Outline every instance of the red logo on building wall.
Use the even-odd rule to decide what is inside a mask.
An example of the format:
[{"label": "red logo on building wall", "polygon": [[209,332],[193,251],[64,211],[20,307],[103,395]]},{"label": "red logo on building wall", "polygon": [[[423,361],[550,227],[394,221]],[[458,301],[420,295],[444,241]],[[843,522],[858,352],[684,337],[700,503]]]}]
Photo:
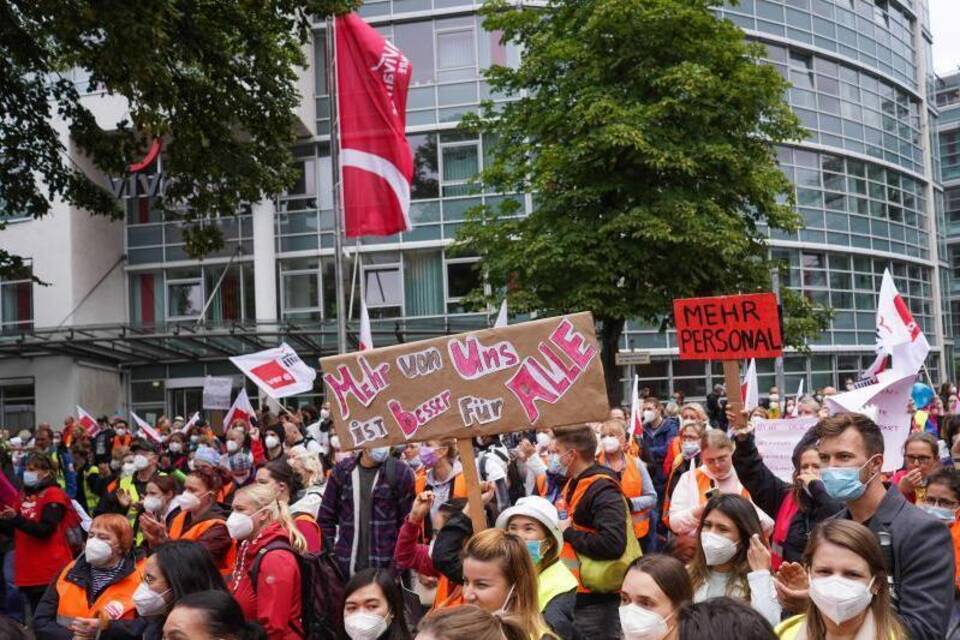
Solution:
[{"label": "red logo on building wall", "polygon": [[262,380],[266,384],[275,390],[289,385],[295,383],[295,378],[275,360],[269,362],[251,369],[251,373]]}]

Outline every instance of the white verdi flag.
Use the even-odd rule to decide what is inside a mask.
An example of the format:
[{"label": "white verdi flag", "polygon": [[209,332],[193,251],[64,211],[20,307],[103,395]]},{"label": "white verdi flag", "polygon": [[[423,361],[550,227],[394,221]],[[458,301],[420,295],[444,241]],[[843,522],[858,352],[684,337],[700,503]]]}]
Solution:
[{"label": "white verdi flag", "polygon": [[230,360],[268,396],[277,399],[310,391],[314,388],[314,382],[317,371],[303,362],[297,353],[284,342],[278,347],[247,355],[231,357]]},{"label": "white verdi flag", "polygon": [[242,388],[236,399],[225,416],[223,422],[224,429],[229,429],[235,421],[241,420],[246,422],[249,426],[252,420],[256,415],[245,388]]},{"label": "white verdi flag", "polygon": [[799,413],[799,403],[803,396],[804,384],[804,380],[805,379],[801,378],[798,388],[795,401],[791,413],[791,417],[798,417]]},{"label": "white verdi flag", "polygon": [[358,343],[358,351],[364,351],[373,349],[372,333],[368,311],[365,302],[361,299],[360,325]]},{"label": "white verdi flag", "polygon": [[162,441],[162,437],[160,433],[147,422],[138,416],[135,412],[131,411],[130,414],[138,428],[139,432],[145,437],[159,445]]},{"label": "white verdi flag", "polygon": [[885,270],[878,301],[876,328],[879,351],[892,356],[892,368],[900,375],[916,374],[920,369],[930,350],[930,345],[896,287],[889,270]]},{"label": "white verdi flag", "polygon": [[886,472],[901,469],[903,462],[902,450],[911,428],[911,415],[908,411],[911,390],[916,378],[916,372],[904,376],[894,368],[880,374],[876,383],[824,398],[831,415],[847,413],[859,413],[867,415],[880,427],[884,441],[884,463],[882,469]]},{"label": "white verdi flag", "polygon": [[502,328],[508,326],[508,311],[507,300],[505,297],[501,305],[495,322],[493,328]]},{"label": "white verdi flag", "polygon": [[749,411],[755,408],[759,405],[759,399],[758,384],[755,359],[751,359],[744,376],[741,386],[741,400],[743,403],[743,409]]}]

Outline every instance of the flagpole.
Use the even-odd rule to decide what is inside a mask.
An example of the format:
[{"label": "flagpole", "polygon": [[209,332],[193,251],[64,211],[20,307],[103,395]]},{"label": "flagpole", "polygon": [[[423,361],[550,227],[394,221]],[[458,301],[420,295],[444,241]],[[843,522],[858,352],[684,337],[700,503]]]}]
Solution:
[{"label": "flagpole", "polygon": [[338,352],[342,354],[347,352],[347,310],[345,306],[345,297],[343,277],[343,238],[342,171],[340,162],[339,109],[339,93],[338,88],[335,31],[335,17],[327,17],[326,24],[327,79],[330,107],[330,148],[333,182],[334,234]]}]

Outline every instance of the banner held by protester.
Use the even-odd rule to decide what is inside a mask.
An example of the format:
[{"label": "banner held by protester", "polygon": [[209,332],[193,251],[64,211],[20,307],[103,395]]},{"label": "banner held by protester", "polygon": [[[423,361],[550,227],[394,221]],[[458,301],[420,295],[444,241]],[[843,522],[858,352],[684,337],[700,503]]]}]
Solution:
[{"label": "banner held by protester", "polygon": [[230,408],[231,404],[230,400],[232,388],[233,379],[229,377],[224,377],[206,376],[204,379],[202,395],[202,408],[206,410],[226,410]]}]

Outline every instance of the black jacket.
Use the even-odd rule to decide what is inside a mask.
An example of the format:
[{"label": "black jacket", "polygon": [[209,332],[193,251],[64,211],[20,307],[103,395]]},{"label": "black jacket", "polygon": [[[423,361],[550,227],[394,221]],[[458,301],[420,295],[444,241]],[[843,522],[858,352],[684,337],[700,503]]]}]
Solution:
[{"label": "black jacket", "polygon": [[[881,532],[888,534],[891,540],[893,566],[892,573],[898,598],[897,611],[912,640],[941,640],[945,638],[954,602],[954,550],[949,528],[907,501],[896,487],[890,487],[874,515],[864,524],[880,536]],[[848,509],[843,509],[837,517],[852,519]]]},{"label": "black jacket", "polygon": [[[739,480],[749,492],[754,503],[775,521],[784,499],[793,491],[792,486],[774,475],[764,463],[756,446],[754,437],[751,433],[746,438],[737,440],[733,458],[733,463]],[[814,481],[809,484],[810,495],[802,491],[800,499],[801,509],[791,521],[787,536],[783,546],[782,557],[786,562],[800,562],[810,534],[815,524],[836,514],[844,508],[844,504],[832,498],[828,495],[822,482]]]},{"label": "black jacket", "polygon": [[573,522],[580,526],[595,530],[595,532],[580,531],[570,527],[564,531],[564,541],[570,544],[577,553],[598,560],[614,560],[621,557],[626,549],[625,500],[614,472],[605,467],[594,464],[571,481],[564,496],[567,505],[571,505],[572,497],[579,483],[589,477],[600,475],[610,478],[616,482],[597,481],[586,491],[573,513],[569,514]]},{"label": "black jacket", "polygon": [[[59,594],[57,590],[57,582],[55,579],[47,588],[37,607],[34,622],[34,631],[36,640],[72,640],[74,634],[68,629],[58,624]],[[138,640],[142,637],[146,623],[141,619],[112,621],[99,635],[100,640]],[[89,590],[92,583],[90,566],[81,553],[65,578],[86,590],[88,601],[93,597]],[[136,570],[133,554],[129,554],[123,561],[124,570],[103,589],[128,576]]]}]

